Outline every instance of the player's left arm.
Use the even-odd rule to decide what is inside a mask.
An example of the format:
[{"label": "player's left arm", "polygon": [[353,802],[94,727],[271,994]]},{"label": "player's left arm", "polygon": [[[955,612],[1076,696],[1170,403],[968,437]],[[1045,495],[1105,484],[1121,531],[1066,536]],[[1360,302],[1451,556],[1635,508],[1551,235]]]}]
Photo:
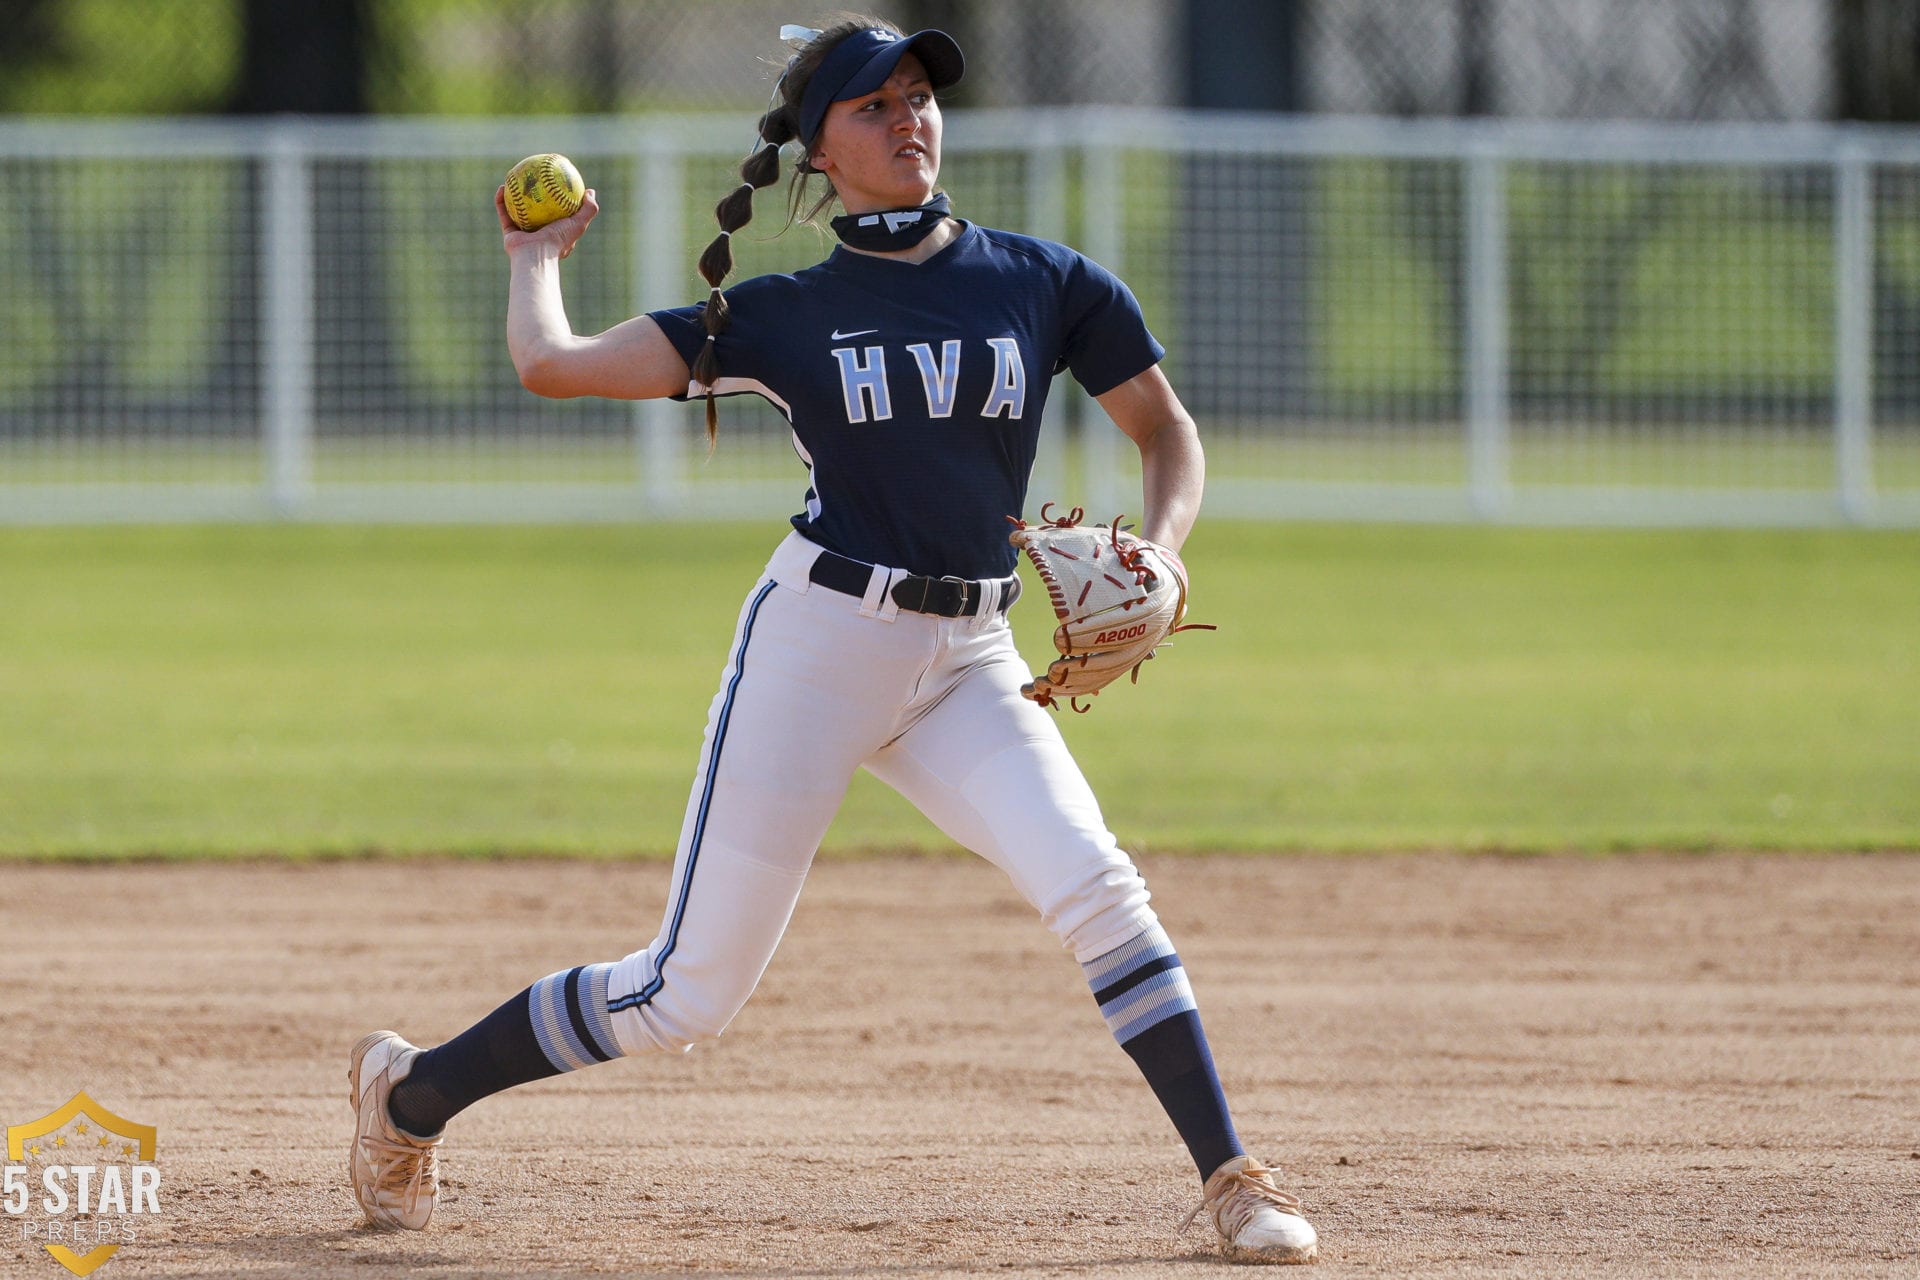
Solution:
[{"label": "player's left arm", "polygon": [[1176,551],[1183,545],[1198,516],[1204,486],[1205,458],[1195,424],[1179,400],[1158,364],[1095,398],[1105,412],[1138,447],[1141,457],[1145,506],[1140,535]]}]

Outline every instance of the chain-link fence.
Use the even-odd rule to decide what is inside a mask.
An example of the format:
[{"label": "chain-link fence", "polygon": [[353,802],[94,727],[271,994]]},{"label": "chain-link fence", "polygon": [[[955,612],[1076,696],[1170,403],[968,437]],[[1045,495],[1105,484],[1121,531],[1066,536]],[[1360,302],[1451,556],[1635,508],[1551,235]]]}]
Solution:
[{"label": "chain-link fence", "polygon": [[[902,25],[949,28],[969,51],[942,176],[966,218],[1068,240],[1123,272],[1174,351],[1168,365],[1215,451],[1213,498],[1253,511],[1600,518],[1905,519],[1916,485],[1912,423],[1920,419],[1920,189],[1909,131],[1465,127],[1407,117],[1920,120],[1920,5],[1900,0],[902,0],[876,8]],[[558,147],[575,155],[608,204],[568,283],[573,320],[584,331],[699,294],[691,265],[777,63],[781,23],[824,19],[785,0],[341,0],[14,0],[0,31],[0,112],[238,115],[222,124],[5,121],[0,150],[34,178],[0,187],[0,284],[10,301],[0,359],[0,519],[144,514],[620,515],[780,508],[791,501],[785,424],[751,399],[729,401],[724,447],[709,460],[690,413],[670,404],[545,403],[518,388],[498,337],[504,287],[486,194],[517,155]],[[1127,459],[1109,431],[1053,432],[1041,457],[1043,489],[1068,473],[1095,491],[1124,487]],[[1236,44],[1256,98],[1337,119],[1168,114],[1182,100],[1239,101],[1196,84]],[[742,243],[743,272],[789,268],[825,251],[809,230],[756,244],[766,211]],[[327,126],[246,113],[286,107],[424,120]],[[1071,428],[1087,406],[1061,395],[1057,425]]]},{"label": "chain-link fence", "polygon": [[1124,150],[1127,278],[1177,327],[1168,369],[1207,427],[1214,500],[1240,510],[1631,521],[1915,519],[1920,441],[1911,354],[1920,335],[1910,166],[1920,137],[1910,133],[1700,127],[1388,125],[1363,121],[1207,130],[1192,116],[1158,136],[1163,148]]},{"label": "chain-link fence", "polygon": [[[1920,521],[1920,384],[1909,358],[1920,338],[1920,133],[1886,130],[1471,125],[1028,109],[953,115],[943,178],[964,218],[1072,241],[1130,281],[1170,352],[1167,369],[1210,443],[1212,508],[1249,514],[1610,520]],[[27,125],[0,134],[0,155],[74,193],[67,217],[38,221],[25,188],[0,188],[0,280],[15,318],[0,352],[0,519],[251,515],[515,518],[788,512],[802,481],[778,413],[750,397],[727,400],[720,450],[708,460],[697,407],[540,399],[520,389],[504,351],[505,271],[488,196],[511,160],[538,149],[567,150],[601,191],[605,212],[567,268],[570,315],[583,333],[702,294],[692,266],[745,141],[733,116],[492,122]],[[1039,487],[1108,505],[1135,491],[1124,442],[1064,383],[1051,409]],[[773,192],[737,245],[741,275],[803,266],[828,248],[812,229],[776,230]]]}]

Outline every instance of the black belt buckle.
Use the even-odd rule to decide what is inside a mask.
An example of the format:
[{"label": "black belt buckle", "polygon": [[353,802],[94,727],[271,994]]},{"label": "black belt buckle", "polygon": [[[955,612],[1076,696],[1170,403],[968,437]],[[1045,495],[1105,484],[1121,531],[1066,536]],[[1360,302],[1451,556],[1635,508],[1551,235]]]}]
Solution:
[{"label": "black belt buckle", "polygon": [[957,617],[972,616],[973,611],[971,594],[976,584],[971,580],[950,576],[941,577],[940,582],[953,584],[958,590],[958,601],[956,607],[949,613],[942,612],[949,617]]}]

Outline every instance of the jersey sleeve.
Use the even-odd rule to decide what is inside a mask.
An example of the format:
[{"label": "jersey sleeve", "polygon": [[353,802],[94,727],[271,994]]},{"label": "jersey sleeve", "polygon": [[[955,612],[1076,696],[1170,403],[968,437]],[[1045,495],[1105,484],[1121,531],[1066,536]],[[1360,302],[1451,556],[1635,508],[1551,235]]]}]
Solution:
[{"label": "jersey sleeve", "polygon": [[[705,303],[649,312],[648,317],[656,322],[666,337],[684,359],[690,370],[700,354],[706,336],[702,319]],[[686,399],[684,392],[672,398]]]},{"label": "jersey sleeve", "polygon": [[1098,396],[1126,382],[1159,362],[1167,354],[1163,345],[1149,332],[1140,305],[1127,285],[1107,269],[1077,253],[1068,267],[1062,298],[1062,367],[1069,369],[1088,394]]},{"label": "jersey sleeve", "polygon": [[[757,319],[767,309],[761,304],[765,290],[752,287],[760,283],[758,278],[732,286],[725,292],[730,311],[729,327],[715,340],[721,373],[716,395],[766,394],[761,345],[756,339]],[[707,336],[703,318],[707,303],[703,301],[693,305],[647,312],[691,369],[702,352]],[[691,398],[687,388],[669,398],[683,402]]]}]

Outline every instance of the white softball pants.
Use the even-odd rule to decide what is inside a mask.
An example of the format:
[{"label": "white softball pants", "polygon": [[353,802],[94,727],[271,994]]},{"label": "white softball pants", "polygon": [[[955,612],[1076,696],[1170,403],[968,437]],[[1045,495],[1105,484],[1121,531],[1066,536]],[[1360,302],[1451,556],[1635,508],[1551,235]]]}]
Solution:
[{"label": "white softball pants", "polygon": [[796,533],[782,542],[742,609],[720,689],[713,702],[674,862],[670,897],[658,937],[614,966],[607,1003],[621,1051],[680,1050],[721,1033],[751,996],[788,924],[810,864],[857,768],[865,767],[912,802],[948,836],[999,866],[1061,941],[1082,963],[1120,946],[1156,924],[1145,884],[1104,823],[1098,804],[1049,714],[1018,693],[1027,676],[1003,611],[957,620],[897,610],[885,590],[903,571],[877,568],[865,600],[808,582],[816,548]]}]

